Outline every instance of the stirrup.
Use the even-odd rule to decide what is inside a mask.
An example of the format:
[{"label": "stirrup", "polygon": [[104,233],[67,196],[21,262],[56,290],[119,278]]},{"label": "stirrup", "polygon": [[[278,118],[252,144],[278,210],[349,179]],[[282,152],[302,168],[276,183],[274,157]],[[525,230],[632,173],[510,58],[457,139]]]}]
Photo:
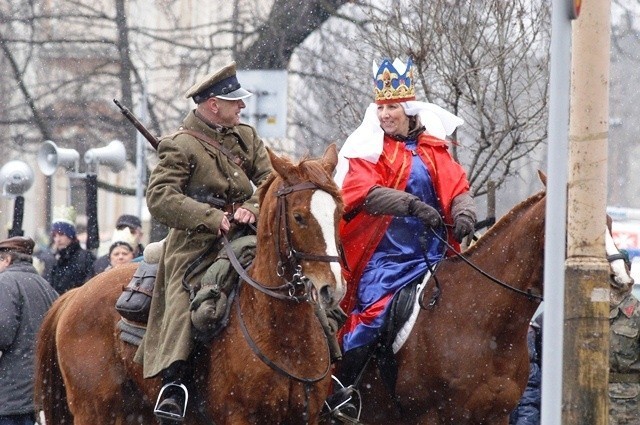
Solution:
[{"label": "stirrup", "polygon": [[[332,375],[334,381],[334,385],[339,385],[340,387],[324,401],[324,416],[327,416],[344,424],[361,424],[359,420],[362,406],[360,396],[358,389],[352,385],[345,387],[336,377]],[[353,398],[357,398],[357,404]]]},{"label": "stirrup", "polygon": [[[154,410],[154,415],[159,418],[162,424],[169,423],[183,422],[185,417],[188,399],[188,391],[185,385],[180,383],[168,383],[163,386],[160,391],[158,397]],[[171,412],[161,409],[161,405],[167,398],[173,398],[179,408],[181,407],[182,412],[180,413]],[[183,405],[179,406],[179,401],[175,400],[174,393],[166,396],[165,395],[166,390],[174,391],[181,394],[178,395],[183,397]]]}]

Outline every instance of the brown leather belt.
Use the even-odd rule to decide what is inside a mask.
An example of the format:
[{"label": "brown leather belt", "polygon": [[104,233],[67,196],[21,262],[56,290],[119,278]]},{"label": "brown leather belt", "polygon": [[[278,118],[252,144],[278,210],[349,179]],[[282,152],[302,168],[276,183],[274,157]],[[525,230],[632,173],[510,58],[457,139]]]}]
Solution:
[{"label": "brown leather belt", "polygon": [[623,373],[609,372],[609,383],[633,383],[640,384],[640,373]]}]

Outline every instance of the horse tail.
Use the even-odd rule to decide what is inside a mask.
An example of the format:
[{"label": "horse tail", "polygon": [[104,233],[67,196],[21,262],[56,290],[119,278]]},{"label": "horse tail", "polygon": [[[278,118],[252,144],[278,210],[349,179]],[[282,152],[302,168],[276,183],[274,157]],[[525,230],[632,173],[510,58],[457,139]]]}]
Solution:
[{"label": "horse tail", "polygon": [[73,418],[68,406],[64,383],[58,360],[57,353],[56,335],[58,322],[61,314],[65,309],[67,302],[76,291],[70,291],[59,297],[53,304],[43,319],[38,335],[36,349],[34,398],[37,410],[42,410],[47,425],[73,424]]}]

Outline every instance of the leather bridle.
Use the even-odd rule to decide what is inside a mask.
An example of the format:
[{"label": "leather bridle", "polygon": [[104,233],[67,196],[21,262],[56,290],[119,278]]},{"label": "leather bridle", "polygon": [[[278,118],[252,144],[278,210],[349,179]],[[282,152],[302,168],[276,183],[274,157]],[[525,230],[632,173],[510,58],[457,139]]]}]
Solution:
[{"label": "leather bridle", "polygon": [[[294,192],[305,190],[314,190],[319,188],[315,183],[308,181],[289,186],[281,187],[275,194],[277,200],[275,221],[277,228],[275,236],[276,247],[279,254],[279,258],[277,266],[277,274],[285,280],[284,284],[277,287],[272,287],[259,282],[250,277],[237,259],[230,246],[228,239],[223,235],[225,248],[231,263],[242,279],[256,289],[272,297],[283,300],[292,300],[297,302],[306,301],[316,302],[313,294],[313,286],[310,280],[303,274],[300,260],[323,262],[340,262],[342,257],[309,253],[298,250],[293,247],[290,237],[290,229],[288,220],[286,196]],[[284,239],[280,238],[280,233],[284,233]]]},{"label": "leather bridle", "polygon": [[[278,276],[283,277],[285,273],[285,268],[289,268],[289,273],[296,275],[302,270],[298,261],[302,260],[324,262],[340,262],[340,258],[336,256],[320,255],[304,252],[295,249],[291,243],[289,221],[287,207],[287,203],[285,199],[288,194],[298,191],[320,189],[315,183],[309,181],[290,186],[282,187],[274,194],[277,196],[276,217],[277,231],[275,237],[280,256],[278,263]],[[284,239],[282,242],[279,235],[284,232]],[[286,264],[282,262],[284,257]]]}]

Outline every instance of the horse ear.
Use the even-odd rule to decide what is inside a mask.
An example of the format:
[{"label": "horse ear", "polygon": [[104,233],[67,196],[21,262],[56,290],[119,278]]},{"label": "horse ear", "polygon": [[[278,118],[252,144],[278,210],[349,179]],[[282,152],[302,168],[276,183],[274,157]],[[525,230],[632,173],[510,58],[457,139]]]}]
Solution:
[{"label": "horse ear", "polygon": [[282,158],[276,154],[268,147],[266,149],[268,153],[273,169],[282,177],[285,179],[292,174],[292,170],[295,168],[291,162],[287,160]]},{"label": "horse ear", "polygon": [[335,143],[331,143],[325,151],[322,159],[322,163],[325,170],[331,175],[335,169],[338,161],[337,148]]},{"label": "horse ear", "polygon": [[547,186],[547,177],[545,173],[543,171],[539,170],[538,169],[538,174],[540,179],[545,187]]}]

